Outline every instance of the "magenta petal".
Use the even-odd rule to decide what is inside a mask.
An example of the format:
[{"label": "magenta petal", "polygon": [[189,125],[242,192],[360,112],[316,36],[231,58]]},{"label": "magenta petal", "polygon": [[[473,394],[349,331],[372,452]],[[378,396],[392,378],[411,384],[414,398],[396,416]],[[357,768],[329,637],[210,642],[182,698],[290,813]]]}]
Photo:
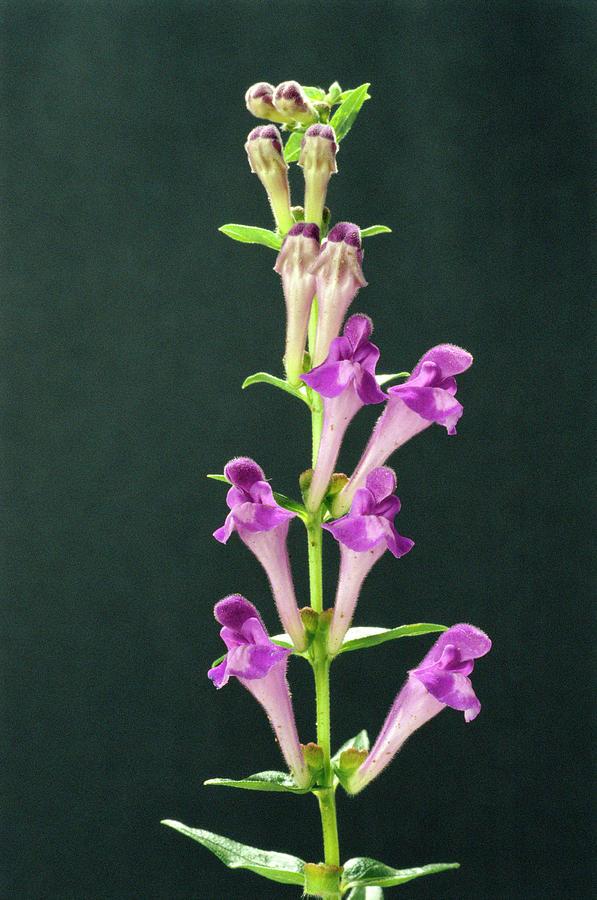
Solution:
[{"label": "magenta petal", "polygon": [[367,489],[371,492],[376,503],[380,503],[386,498],[393,494],[397,485],[395,472],[389,467],[378,467],[368,474],[365,484]]},{"label": "magenta petal", "polygon": [[442,633],[429,652],[422,661],[418,669],[427,667],[442,660],[447,645],[453,645],[458,652],[460,660],[469,659],[476,659],[488,653],[492,646],[490,638],[482,631],[474,626],[465,623],[461,623],[451,627],[446,631]]},{"label": "magenta petal", "polygon": [[301,376],[301,380],[323,396],[329,398],[334,398],[343,392],[355,376],[354,367],[351,361],[346,359],[335,362],[326,361],[306,374]]},{"label": "magenta petal", "polygon": [[481,709],[481,705],[474,692],[471,681],[467,676],[458,673],[435,671],[413,673],[422,683],[433,697],[454,709],[467,712],[466,721],[470,721],[476,717]]},{"label": "magenta petal", "polygon": [[321,526],[331,532],[337,540],[352,550],[364,552],[370,550],[382,541],[385,541],[385,529],[376,516],[363,516],[353,517],[347,516],[334,523]]},{"label": "magenta petal", "polygon": [[244,490],[249,491],[252,485],[257,481],[263,481],[265,478],[263,471],[259,465],[249,458],[239,457],[232,460],[225,466],[224,473],[227,479],[236,486]]},{"label": "magenta petal", "polygon": [[344,336],[350,341],[351,345],[355,348],[369,340],[373,330],[372,320],[364,314],[355,314],[348,319],[344,327],[343,332]]},{"label": "magenta petal", "polygon": [[208,671],[208,677],[218,689],[224,686],[229,681],[229,673],[227,667],[227,659],[225,658],[219,665],[212,668]]},{"label": "magenta petal", "polygon": [[290,655],[291,650],[277,646],[268,641],[268,643],[255,645],[247,644],[234,648],[228,652],[227,657],[229,674],[246,679],[259,679],[265,677],[272,667]]},{"label": "magenta petal", "polygon": [[226,597],[219,601],[215,606],[214,611],[214,615],[217,621],[222,625],[239,632],[244,624],[250,617],[261,621],[259,614],[255,606],[242,596],[233,594]]},{"label": "magenta petal", "polygon": [[357,392],[363,403],[369,405],[382,402],[387,399],[387,395],[381,390],[374,375],[362,369],[355,377]]},{"label": "magenta petal", "polygon": [[449,344],[444,344],[433,347],[425,353],[413,371],[411,377],[412,378],[416,377],[424,363],[429,361],[435,363],[438,367],[441,373],[441,377],[445,378],[459,374],[465,371],[472,365],[473,359],[472,355],[463,349],[457,346]]},{"label": "magenta petal", "polygon": [[424,387],[410,386],[407,381],[404,385],[389,389],[388,394],[401,400],[413,411],[425,419],[453,428],[463,412],[462,406],[449,391],[438,387]]}]

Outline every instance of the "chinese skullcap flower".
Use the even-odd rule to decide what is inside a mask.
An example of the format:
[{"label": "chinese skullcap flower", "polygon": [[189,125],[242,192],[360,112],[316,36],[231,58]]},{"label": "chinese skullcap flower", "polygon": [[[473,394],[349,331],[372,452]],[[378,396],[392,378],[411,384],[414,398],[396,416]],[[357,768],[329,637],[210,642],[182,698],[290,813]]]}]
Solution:
[{"label": "chinese skullcap flower", "polygon": [[303,369],[303,358],[306,342],[311,307],[316,288],[314,276],[309,273],[309,269],[319,255],[319,227],[311,222],[301,222],[293,225],[284,239],[274,267],[275,271],[281,275],[287,313],[286,346],[284,361],[288,382],[296,387],[300,385],[299,377]]},{"label": "chinese skullcap flower", "polygon": [[355,491],[362,486],[368,473],[376,467],[383,464],[394,451],[415,435],[428,427],[434,422],[445,426],[449,435],[457,433],[455,426],[463,412],[462,407],[455,397],[457,386],[454,376],[468,369],[473,361],[471,354],[457,346],[446,344],[431,348],[421,359],[408,379],[402,384],[388,388],[388,402],[377,423],[361,459],[347,484],[336,499],[333,509],[334,515],[340,515],[348,509]]},{"label": "chinese skullcap flower", "polygon": [[273,98],[275,87],[268,83],[262,81],[251,86],[247,91],[245,95],[245,102],[248,110],[256,117],[266,119],[273,122],[284,123],[292,121],[289,117],[282,114],[276,109],[273,102]]},{"label": "chinese skullcap flower", "polygon": [[232,485],[226,497],[230,511],[223,526],[214,532],[214,538],[225,544],[235,529],[243,542],[253,552],[263,567],[268,577],[278,612],[285,630],[299,651],[306,649],[307,639],[297,606],[286,543],[289,521],[296,514],[282,508],[276,503],[270,486],[266,480],[262,469],[252,459],[240,457],[231,461],[225,466],[224,474]]},{"label": "chinese skullcap flower", "polygon": [[287,174],[288,165],[284,159],[282,149],[282,140],[279,130],[273,125],[257,126],[250,133],[245,145],[252,173],[257,174],[266,191],[280,232],[285,233],[291,228],[294,223],[290,207],[290,192]]},{"label": "chinese skullcap flower", "polygon": [[286,675],[287,660],[291,650],[276,645],[269,638],[257,609],[241,595],[231,595],[218,602],[214,611],[217,621],[223,626],[220,632],[228,651],[223,661],[208,671],[208,676],[217,688],[223,687],[231,676],[235,676],[253,695],[263,707],[273,727],[284,757],[297,783],[302,787],[309,785],[310,775],[299,743]]},{"label": "chinese skullcap flower", "polygon": [[327,490],[346,429],[355,414],[363,405],[383,402],[387,397],[380,389],[375,377],[375,369],[379,356],[379,349],[369,341],[372,331],[372,321],[362,313],[349,317],[344,328],[343,336],[332,340],[328,356],[323,363],[302,376],[302,380],[322,396],[324,414],[321,437],[317,459],[308,495],[307,506],[311,511],[317,510]]},{"label": "chinese skullcap flower", "polygon": [[296,81],[287,81],[279,84],[275,89],[273,97],[273,102],[275,107],[279,113],[304,125],[309,125],[317,121],[318,117],[317,112],[302,88]]},{"label": "chinese skullcap flower", "polygon": [[311,273],[315,275],[318,301],[318,315],[315,345],[313,355],[313,366],[319,366],[328,355],[331,341],[338,336],[342,322],[351,303],[359,289],[367,284],[361,268],[362,256],[360,229],[352,223],[340,222],[331,229],[317,259],[311,268]]},{"label": "chinese skullcap flower", "polygon": [[366,576],[375,563],[388,548],[397,559],[407,553],[414,545],[413,541],[398,534],[394,526],[393,521],[401,506],[399,498],[395,496],[396,480],[394,472],[385,466],[374,470],[367,477],[365,487],[356,491],[349,515],[331,523],[322,525],[341,543],[341,558],[339,579],[333,615],[328,638],[328,651],[334,654],[338,652],[351,622],[361,587]]},{"label": "chinese skullcap flower", "polygon": [[485,633],[471,625],[459,623],[444,632],[417,668],[410,671],[406,682],[396,698],[374,745],[366,758],[356,771],[342,781],[351,794],[361,790],[385,768],[411,734],[447,706],[464,712],[465,721],[470,722],[478,715],[481,705],[473,689],[469,676],[474,669],[474,660],[488,653],[491,647],[491,641]]},{"label": "chinese skullcap flower", "polygon": [[338,147],[334,130],[330,125],[314,124],[308,128],[302,141],[298,165],[303,168],[305,183],[304,215],[306,221],[321,222],[322,215],[326,197],[327,187],[331,174],[337,172],[336,159],[336,154]]}]

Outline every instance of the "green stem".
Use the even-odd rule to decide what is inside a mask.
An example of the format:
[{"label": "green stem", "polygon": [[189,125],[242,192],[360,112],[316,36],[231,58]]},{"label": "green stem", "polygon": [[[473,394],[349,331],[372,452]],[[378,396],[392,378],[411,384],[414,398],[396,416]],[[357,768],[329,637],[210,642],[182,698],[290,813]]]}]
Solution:
[{"label": "green stem", "polygon": [[308,544],[308,555],[310,590],[310,599],[312,608],[317,612],[322,612],[323,606],[322,571],[322,530],[319,517],[310,520],[307,526]]},{"label": "green stem", "polygon": [[316,792],[319,803],[324,845],[324,855],[325,865],[340,866],[339,846],[335,798],[335,789],[330,759],[331,752],[330,735],[330,707],[329,674],[330,660],[327,656],[322,660],[315,660],[314,668],[317,708],[317,743],[323,748],[324,760],[323,787]]}]

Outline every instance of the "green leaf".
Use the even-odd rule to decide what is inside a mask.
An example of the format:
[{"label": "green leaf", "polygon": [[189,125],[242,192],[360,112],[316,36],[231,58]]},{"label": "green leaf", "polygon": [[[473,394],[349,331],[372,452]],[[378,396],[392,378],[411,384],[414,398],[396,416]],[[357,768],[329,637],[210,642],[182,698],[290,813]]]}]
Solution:
[{"label": "green leaf", "polygon": [[200,829],[191,828],[173,820],[163,820],[162,823],[197,841],[213,853],[229,868],[246,868],[265,878],[281,883],[303,885],[304,881],[303,868],[305,862],[298,858],[287,854],[263,850],[239,843],[225,837]]},{"label": "green leaf", "polygon": [[399,372],[401,373],[384,374],[376,375],[376,379],[379,385],[382,386],[387,383],[394,379],[399,378],[409,377],[411,373],[407,372]]},{"label": "green leaf", "polygon": [[361,237],[373,236],[377,234],[386,233],[391,233],[391,229],[389,227],[382,225],[373,225],[361,230]]},{"label": "green leaf", "polygon": [[206,477],[210,479],[219,481],[221,482],[230,483],[228,480],[225,475],[219,474],[207,474]]},{"label": "green leaf", "polygon": [[303,86],[302,87],[305,93],[310,99],[319,101],[323,101],[326,95],[324,90],[320,88],[316,87],[308,86],[309,87]]},{"label": "green leaf", "polygon": [[376,886],[371,886],[367,887],[357,886],[351,890],[350,894],[348,894],[346,900],[383,900],[383,890]]},{"label": "green leaf", "polygon": [[243,779],[238,780],[223,778],[218,778],[210,779],[204,782],[205,785],[225,786],[250,790],[285,792],[300,794],[306,793],[311,789],[298,787],[290,774],[278,771],[264,771],[249,776]]},{"label": "green leaf", "polygon": [[345,863],[342,878],[342,890],[358,886],[365,887],[369,886],[388,887],[398,885],[422,876],[437,873],[449,869],[459,868],[459,863],[441,863],[399,870],[388,866],[378,861],[364,857],[350,859]]},{"label": "green leaf", "polygon": [[369,738],[366,730],[362,730],[355,736],[342,744],[342,745],[334,755],[331,761],[333,763],[338,763],[341,755],[343,751],[353,747],[359,750],[364,750],[368,752],[370,748]]},{"label": "green leaf", "polygon": [[249,226],[231,223],[221,226],[218,230],[235,240],[246,243],[255,243],[264,245],[275,250],[279,250],[283,240],[282,236],[273,231],[254,226]]},{"label": "green leaf", "polygon": [[390,629],[371,627],[360,627],[348,629],[345,639],[340,649],[340,653],[377,645],[387,641],[405,637],[409,637],[434,632],[442,632],[447,630],[447,626],[429,623],[414,623],[416,624],[405,625]]},{"label": "green leaf", "polygon": [[340,142],[346,135],[352,126],[364,101],[369,98],[367,90],[371,84],[367,83],[346,93],[343,97],[343,101],[334,114],[329,124],[334,128],[337,141]]},{"label": "green leaf", "polygon": [[284,148],[284,160],[288,163],[298,160],[300,155],[302,139],[304,135],[304,129],[302,130],[294,131],[288,139]]},{"label": "green leaf", "polygon": [[227,654],[225,652],[223,655],[214,661],[212,663],[210,667],[210,668],[214,668],[218,666],[225,658]]},{"label": "green leaf", "polygon": [[272,492],[275,500],[282,507],[297,514],[304,522],[307,522],[309,515],[305,507],[300,503],[289,498],[284,495],[277,492]]},{"label": "green leaf", "polygon": [[266,383],[276,387],[296,397],[301,400],[310,407],[305,390],[301,388],[295,388],[283,379],[277,377],[265,372],[258,372],[245,379],[242,385],[242,389],[257,383]]}]

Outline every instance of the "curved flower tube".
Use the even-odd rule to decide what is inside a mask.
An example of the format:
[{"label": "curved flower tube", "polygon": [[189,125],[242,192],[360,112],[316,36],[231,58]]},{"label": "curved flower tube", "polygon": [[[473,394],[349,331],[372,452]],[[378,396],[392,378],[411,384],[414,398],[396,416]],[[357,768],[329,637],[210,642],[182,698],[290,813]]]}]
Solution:
[{"label": "curved flower tube", "polygon": [[341,543],[341,557],[338,587],[328,639],[328,649],[331,654],[338,653],[351,622],[363,581],[372,567],[388,548],[397,559],[407,553],[414,545],[413,541],[398,534],[394,526],[393,521],[401,506],[399,498],[393,493],[396,488],[395,472],[385,466],[374,470],[367,476],[366,487],[356,491],[349,515],[332,523],[322,525]]},{"label": "curved flower tube", "polygon": [[279,506],[274,499],[271,488],[258,464],[249,458],[239,457],[229,462],[224,469],[225,476],[232,484],[226,498],[230,511],[223,526],[214,532],[214,538],[225,544],[235,529],[243,542],[253,552],[263,567],[268,577],[276,605],[283,626],[297,649],[302,652],[307,648],[307,637],[297,606],[286,543],[289,521],[295,514]]},{"label": "curved flower tube", "polygon": [[208,671],[208,676],[217,688],[224,687],[231,675],[236,676],[243,686],[248,689],[263,707],[273,727],[283,755],[299,787],[306,787],[310,782],[310,774],[300,746],[286,676],[287,660],[292,651],[274,644],[269,638],[257,609],[241,595],[230,595],[217,603],[214,612],[216,620],[223,626],[220,632],[228,651],[223,661]]},{"label": "curved flower tube", "polygon": [[324,413],[319,450],[306,505],[311,512],[318,509],[326,493],[337,459],[346,428],[356,413],[363,405],[383,402],[386,398],[375,378],[375,369],[379,356],[379,349],[369,341],[372,331],[371,319],[363,314],[356,314],[349,318],[344,328],[343,337],[336,338],[331,342],[329,354],[324,363],[302,376],[302,380],[322,396]]},{"label": "curved flower tube", "polygon": [[444,632],[416,669],[410,671],[406,682],[396,698],[374,745],[364,761],[354,773],[342,780],[350,794],[359,792],[385,768],[412,733],[448,706],[464,712],[465,721],[470,722],[478,715],[481,706],[468,677],[474,669],[474,660],[488,653],[491,648],[491,641],[485,633],[471,625],[459,623]]},{"label": "curved flower tube", "polygon": [[284,239],[273,269],[281,276],[287,312],[286,347],[284,361],[288,382],[295,387],[300,386],[300,376],[303,369],[303,360],[311,308],[316,289],[315,277],[309,273],[309,269],[319,255],[319,227],[311,222],[300,222],[292,226]]},{"label": "curved flower tube", "polygon": [[330,231],[317,259],[309,271],[316,276],[316,290],[318,301],[318,313],[316,337],[312,362],[314,367],[319,366],[327,357],[331,341],[338,336],[345,315],[359,288],[367,285],[361,266],[362,261],[361,238],[359,227],[351,223],[342,222],[335,225]]},{"label": "curved flower tube", "polygon": [[349,480],[334,502],[333,511],[334,515],[342,515],[348,510],[356,490],[364,484],[367,474],[373,469],[383,464],[394,451],[415,435],[436,422],[445,426],[448,434],[456,434],[456,424],[464,410],[455,397],[457,386],[454,376],[468,369],[473,361],[471,354],[457,346],[446,344],[436,346],[425,353],[407,380],[402,384],[388,388],[388,402],[376,425],[362,457]]},{"label": "curved flower tube", "polygon": [[275,125],[258,126],[249,133],[245,147],[252,172],[256,174],[264,187],[268,196],[274,217],[280,231],[283,235],[290,230],[294,222],[290,206],[290,191],[287,174],[288,165],[283,156],[283,148],[281,135]]}]

